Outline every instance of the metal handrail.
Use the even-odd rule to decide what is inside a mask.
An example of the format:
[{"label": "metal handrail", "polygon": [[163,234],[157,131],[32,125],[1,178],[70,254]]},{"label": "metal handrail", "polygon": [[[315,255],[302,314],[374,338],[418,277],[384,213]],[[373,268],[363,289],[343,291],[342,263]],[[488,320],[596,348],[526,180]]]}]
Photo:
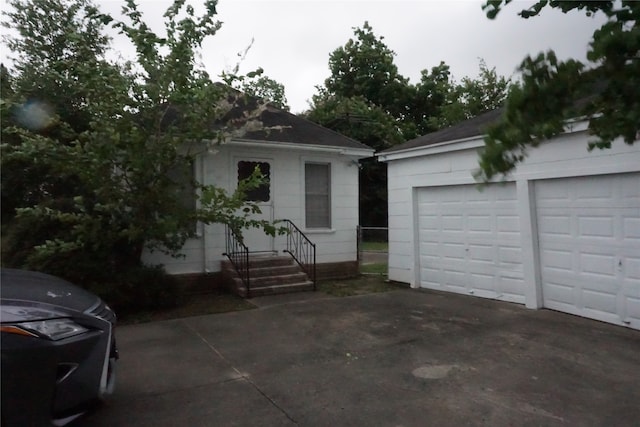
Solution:
[{"label": "metal handrail", "polygon": [[309,277],[313,283],[314,291],[316,290],[316,245],[291,221],[287,219],[280,220],[284,223],[287,230],[287,243],[284,252],[288,252]]},{"label": "metal handrail", "polygon": [[249,267],[249,249],[240,239],[230,226],[226,225],[226,233],[225,252],[223,255],[228,258],[240,277],[247,290],[247,298],[251,298],[251,293]]}]

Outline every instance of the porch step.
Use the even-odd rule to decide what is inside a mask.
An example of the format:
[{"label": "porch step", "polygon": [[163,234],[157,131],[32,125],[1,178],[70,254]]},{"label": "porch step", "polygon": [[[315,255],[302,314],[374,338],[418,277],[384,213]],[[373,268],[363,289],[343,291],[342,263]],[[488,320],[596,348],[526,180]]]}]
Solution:
[{"label": "porch step", "polygon": [[313,283],[291,256],[260,255],[252,255],[249,260],[250,292],[248,292],[245,285],[229,260],[225,260],[221,262],[222,271],[227,283],[232,291],[242,297],[269,295],[294,292],[309,291],[314,289]]}]

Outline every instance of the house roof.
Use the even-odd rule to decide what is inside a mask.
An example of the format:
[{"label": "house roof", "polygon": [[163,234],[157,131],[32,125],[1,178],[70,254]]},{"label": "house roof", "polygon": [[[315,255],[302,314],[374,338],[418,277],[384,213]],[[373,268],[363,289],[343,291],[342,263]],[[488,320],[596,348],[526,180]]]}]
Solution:
[{"label": "house roof", "polygon": [[423,147],[440,143],[468,138],[476,136],[484,135],[488,126],[497,122],[503,113],[503,108],[490,111],[447,128],[421,136],[380,152],[380,154],[386,154],[416,148]]},{"label": "house roof", "polygon": [[353,139],[303,118],[278,108],[262,101],[229,88],[231,92],[227,99],[233,106],[219,123],[225,123],[226,127],[231,123],[239,123],[238,127],[253,119],[263,123],[258,129],[252,130],[251,127],[237,139],[250,140],[256,142],[280,142],[304,145],[320,146],[373,151],[372,148]]}]

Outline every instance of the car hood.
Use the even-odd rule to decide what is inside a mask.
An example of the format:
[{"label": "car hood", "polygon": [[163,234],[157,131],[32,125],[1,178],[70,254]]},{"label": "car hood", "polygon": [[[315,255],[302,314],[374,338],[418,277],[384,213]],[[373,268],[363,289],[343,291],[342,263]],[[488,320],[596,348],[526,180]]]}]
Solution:
[{"label": "car hood", "polygon": [[23,301],[31,303],[41,303],[49,305],[82,312],[94,306],[100,301],[97,296],[62,279],[46,274],[28,271],[8,269],[2,269],[0,279],[0,299],[5,300]]}]

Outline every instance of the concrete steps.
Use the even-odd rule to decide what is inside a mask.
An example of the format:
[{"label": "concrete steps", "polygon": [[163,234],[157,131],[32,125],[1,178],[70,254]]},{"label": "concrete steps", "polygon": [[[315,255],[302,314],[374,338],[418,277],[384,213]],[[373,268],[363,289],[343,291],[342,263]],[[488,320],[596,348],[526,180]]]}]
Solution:
[{"label": "concrete steps", "polygon": [[263,255],[251,255],[249,261],[250,293],[229,260],[222,261],[221,268],[227,284],[231,291],[244,298],[293,292],[310,291],[314,289],[313,283],[291,256]]}]

